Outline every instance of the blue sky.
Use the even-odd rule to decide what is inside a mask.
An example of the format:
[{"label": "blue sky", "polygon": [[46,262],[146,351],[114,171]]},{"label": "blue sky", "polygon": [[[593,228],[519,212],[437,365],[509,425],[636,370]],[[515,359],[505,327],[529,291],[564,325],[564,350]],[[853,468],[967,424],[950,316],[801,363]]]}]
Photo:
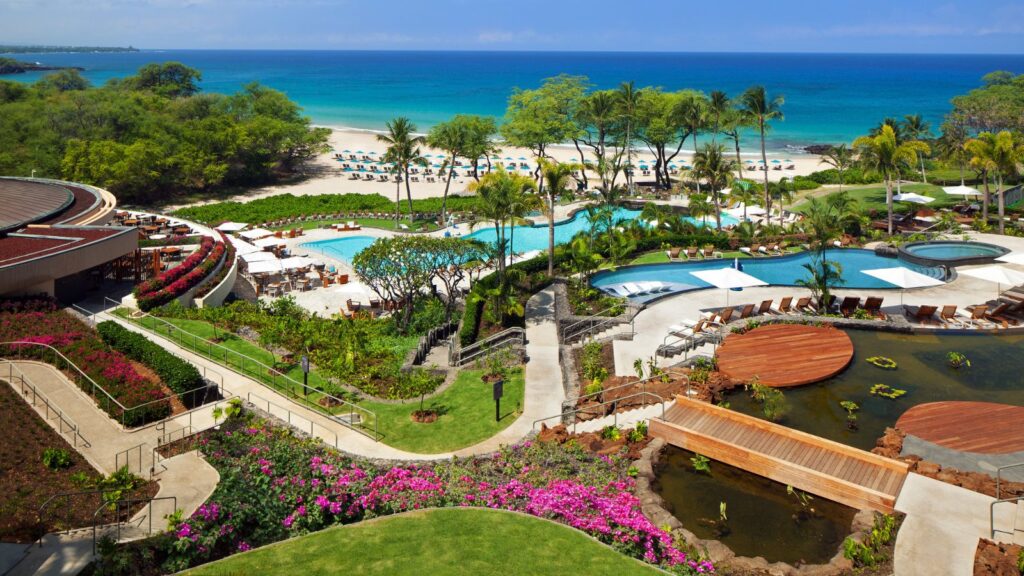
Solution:
[{"label": "blue sky", "polygon": [[418,0],[412,3],[381,0],[0,0],[0,44],[127,45],[149,48],[480,50],[633,50],[644,51],[1024,53],[1024,1],[990,0],[927,1],[921,0],[800,1],[795,0],[695,2],[684,0],[613,1],[605,0]]}]

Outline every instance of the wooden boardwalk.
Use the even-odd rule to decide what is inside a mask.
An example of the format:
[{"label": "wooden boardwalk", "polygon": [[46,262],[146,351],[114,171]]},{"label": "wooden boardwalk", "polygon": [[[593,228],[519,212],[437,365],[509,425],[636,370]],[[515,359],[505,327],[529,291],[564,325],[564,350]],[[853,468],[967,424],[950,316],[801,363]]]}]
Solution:
[{"label": "wooden boardwalk", "polygon": [[909,464],[887,458],[733,411],[683,397],[677,397],[675,404],[662,419],[651,419],[650,433],[674,445],[825,498],[859,509],[871,509],[890,514],[907,473]]},{"label": "wooden boardwalk", "polygon": [[917,405],[907,410],[898,420],[895,427],[908,434],[953,450],[990,454],[1004,454],[1024,451],[1024,407],[993,403],[968,401],[945,401]]},{"label": "wooden boardwalk", "polygon": [[717,350],[718,370],[735,381],[748,382],[756,376],[760,384],[773,387],[785,387],[809,384],[830,378],[843,371],[853,358],[854,350],[852,342],[845,332],[836,328],[788,324],[774,324],[756,328],[744,334],[729,335]]}]

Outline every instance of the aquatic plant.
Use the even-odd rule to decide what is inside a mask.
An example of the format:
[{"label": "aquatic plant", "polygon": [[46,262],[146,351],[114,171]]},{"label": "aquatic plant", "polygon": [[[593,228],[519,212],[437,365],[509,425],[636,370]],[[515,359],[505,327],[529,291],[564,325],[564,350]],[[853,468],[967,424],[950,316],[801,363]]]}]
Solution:
[{"label": "aquatic plant", "polygon": [[780,420],[785,412],[785,400],[783,392],[779,389],[760,384],[756,376],[744,387],[750,391],[753,399],[761,404],[762,408],[762,412],[766,419],[773,422]]},{"label": "aquatic plant", "polygon": [[854,431],[857,427],[857,417],[856,412],[861,408],[858,404],[852,401],[844,400],[839,402],[840,406],[846,411],[847,427]]},{"label": "aquatic plant", "polygon": [[897,368],[898,366],[896,361],[890,358],[879,356],[874,356],[866,359],[867,362],[877,367],[885,369],[893,370]]},{"label": "aquatic plant", "polygon": [[700,472],[706,473],[710,473],[710,460],[705,456],[695,452],[694,456],[690,459],[693,465],[695,471]]},{"label": "aquatic plant", "polygon": [[814,498],[810,495],[805,492],[796,489],[791,485],[787,485],[786,490],[788,495],[793,496],[800,504],[802,508],[806,508]]},{"label": "aquatic plant", "polygon": [[885,384],[879,383],[873,385],[869,391],[871,395],[879,396],[890,399],[896,399],[906,394],[906,390],[893,388]]},{"label": "aquatic plant", "polygon": [[951,351],[947,354],[947,361],[950,366],[955,369],[958,369],[962,367],[971,367],[971,362],[963,353]]}]

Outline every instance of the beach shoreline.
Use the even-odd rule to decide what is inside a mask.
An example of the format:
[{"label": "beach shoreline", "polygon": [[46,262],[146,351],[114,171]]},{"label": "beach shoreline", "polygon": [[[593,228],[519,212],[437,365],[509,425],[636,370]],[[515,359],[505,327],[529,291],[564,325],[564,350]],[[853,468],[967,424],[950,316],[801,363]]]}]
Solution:
[{"label": "beach shoreline", "polygon": [[[385,145],[377,140],[378,131],[352,128],[341,128],[318,125],[332,129],[328,142],[332,150],[311,160],[306,178],[300,182],[259,187],[225,198],[175,205],[167,208],[175,209],[187,206],[232,201],[244,202],[284,194],[303,196],[352,193],[365,194],[380,194],[388,198],[395,198],[396,183],[350,179],[351,172],[345,172],[340,161],[333,156],[337,153],[348,156],[361,150],[366,154],[374,152],[379,156],[385,151]],[[792,154],[770,152],[766,155],[770,164],[774,160],[789,160],[785,165],[793,165],[793,170],[768,170],[769,181],[777,181],[781,178],[808,174],[829,167],[820,163],[820,157],[812,154]],[[418,182],[412,182],[410,187],[413,199],[440,197],[444,194],[445,181],[439,177],[436,182],[426,182],[421,174]],[[572,144],[551,146],[548,154],[560,162],[579,162],[579,153]],[[744,177],[763,182],[764,172],[748,170],[747,166],[755,166],[760,157],[760,151],[749,150],[741,153],[744,163]],[[522,148],[502,146],[499,156],[514,158],[517,164],[522,157],[532,166],[536,164],[532,152]],[[468,188],[474,178],[466,177],[464,169],[458,177],[452,179],[449,195],[472,195]],[[653,164],[653,155],[638,146],[633,163],[647,162]],[[677,164],[690,163],[693,152],[682,150],[673,161]],[[653,176],[637,175],[635,182],[642,184],[653,180]],[[423,153],[435,155],[441,152],[424,146]],[[406,197],[404,184],[400,192],[402,199]],[[357,162],[346,160],[351,166]],[[756,163],[747,165],[747,159]]]}]

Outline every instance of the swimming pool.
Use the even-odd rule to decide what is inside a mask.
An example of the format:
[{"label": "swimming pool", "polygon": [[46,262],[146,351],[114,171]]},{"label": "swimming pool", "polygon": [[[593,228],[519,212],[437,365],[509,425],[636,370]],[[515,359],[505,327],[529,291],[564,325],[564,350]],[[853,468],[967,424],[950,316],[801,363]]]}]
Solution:
[{"label": "swimming pool", "polygon": [[955,241],[931,241],[909,243],[899,248],[900,258],[916,264],[925,265],[943,265],[952,266],[991,263],[997,258],[1006,254],[1010,251],[998,245],[979,242]]},{"label": "swimming pool", "polygon": [[[711,287],[708,283],[694,276],[692,272],[722,268],[732,266],[734,261],[727,259],[714,259],[700,261],[632,266],[598,273],[592,279],[591,284],[596,288],[605,289],[625,283],[660,281],[673,287],[672,292],[676,292]],[[863,273],[863,270],[896,267],[903,267],[940,279],[945,277],[944,270],[940,267],[923,266],[887,257],[876,255],[873,251],[861,249],[832,249],[827,251],[828,260],[837,262],[842,266],[843,288],[866,289],[884,289],[895,288],[891,284]],[[772,285],[797,286],[797,280],[808,278],[809,274],[803,265],[811,262],[813,256],[808,251],[779,257],[748,258],[740,261],[745,272]]]},{"label": "swimming pool", "polygon": [[[548,228],[546,224],[530,226],[514,226],[514,235],[511,229],[506,229],[506,238],[512,237],[513,247],[513,252],[520,253],[536,250],[548,250]],[[555,223],[555,245],[568,243],[576,234],[590,229],[590,223],[585,212],[579,211],[572,218]],[[474,231],[465,237],[492,243],[497,241],[497,228],[492,226]],[[638,218],[641,212],[620,207],[614,210],[614,221],[632,220]],[[722,218],[722,226],[733,225],[737,223],[736,219],[723,213]],[[703,223],[690,217],[685,218],[699,226]],[[714,221],[709,218],[706,225],[714,227]]]},{"label": "swimming pool", "polygon": [[317,241],[301,244],[300,247],[308,249],[345,262],[351,263],[355,255],[372,244],[377,238],[369,236],[352,236],[348,237]]}]

